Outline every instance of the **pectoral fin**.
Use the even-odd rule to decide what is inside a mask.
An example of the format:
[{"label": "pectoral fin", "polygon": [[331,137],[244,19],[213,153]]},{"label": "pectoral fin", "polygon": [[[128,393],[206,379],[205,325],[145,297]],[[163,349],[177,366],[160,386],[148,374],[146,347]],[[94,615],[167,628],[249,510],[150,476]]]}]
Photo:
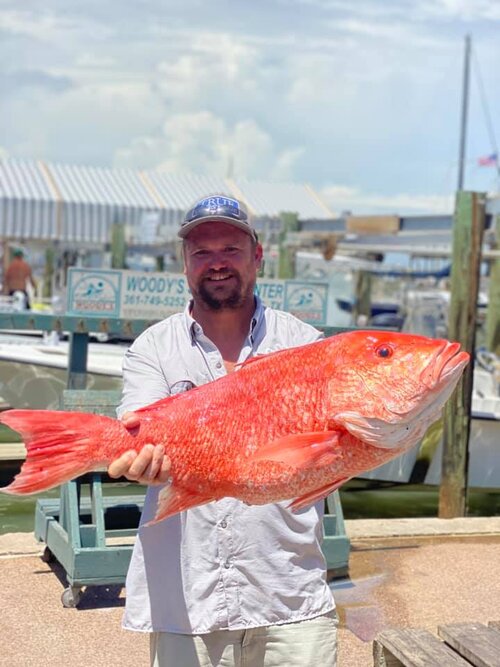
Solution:
[{"label": "pectoral fin", "polygon": [[350,478],[346,477],[335,481],[334,483],[326,485],[295,499],[288,507],[295,512],[308,506],[329,495],[339,488],[339,487]]},{"label": "pectoral fin", "polygon": [[325,466],[334,463],[338,456],[337,449],[340,434],[336,431],[327,431],[325,432],[314,432],[289,435],[278,439],[260,448],[256,454],[251,457],[251,462],[266,461],[275,461],[299,469]]},{"label": "pectoral fin", "polygon": [[175,514],[216,500],[216,498],[194,493],[186,489],[177,487],[174,482],[164,487],[159,493],[157,510],[154,519],[144,525],[152,525]]}]

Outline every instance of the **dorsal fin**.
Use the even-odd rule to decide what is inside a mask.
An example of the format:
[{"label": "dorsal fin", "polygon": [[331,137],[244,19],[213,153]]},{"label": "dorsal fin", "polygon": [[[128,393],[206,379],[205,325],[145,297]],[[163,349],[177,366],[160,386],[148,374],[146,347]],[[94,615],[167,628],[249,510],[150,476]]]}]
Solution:
[{"label": "dorsal fin", "polygon": [[277,350],[268,353],[258,354],[247,359],[240,363],[235,365],[235,369],[240,369],[250,364],[261,361],[271,356],[289,352],[290,348],[287,349]]},{"label": "dorsal fin", "polygon": [[201,387],[194,386],[193,388],[173,395],[167,396],[154,402],[150,404],[134,410],[134,412],[141,413],[161,409],[165,407],[186,394],[189,390],[190,393],[199,389],[201,389]]}]

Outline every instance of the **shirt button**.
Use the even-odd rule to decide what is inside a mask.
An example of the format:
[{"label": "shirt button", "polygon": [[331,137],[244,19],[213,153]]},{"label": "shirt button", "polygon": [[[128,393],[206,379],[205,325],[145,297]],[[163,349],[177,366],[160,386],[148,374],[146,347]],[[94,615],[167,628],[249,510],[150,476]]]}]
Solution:
[{"label": "shirt button", "polygon": [[227,524],[226,520],[222,520],[220,523],[220,527],[225,528],[227,527]]},{"label": "shirt button", "polygon": [[230,559],[227,559],[224,564],[224,566],[227,570],[228,569],[231,567],[231,563]]},{"label": "shirt button", "polygon": [[219,360],[216,364],[216,368],[219,369],[222,367],[222,364]]}]

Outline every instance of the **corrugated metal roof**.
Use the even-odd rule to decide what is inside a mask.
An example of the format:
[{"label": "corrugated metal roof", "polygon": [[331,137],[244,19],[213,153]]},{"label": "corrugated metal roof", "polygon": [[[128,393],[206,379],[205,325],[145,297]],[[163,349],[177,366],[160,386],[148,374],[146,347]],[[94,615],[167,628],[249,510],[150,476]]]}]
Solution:
[{"label": "corrugated metal roof", "polygon": [[38,237],[52,239],[57,238],[57,203],[53,193],[46,182],[43,174],[36,162],[32,162],[9,160],[3,160],[0,164],[0,234],[4,237]]},{"label": "corrugated metal roof", "polygon": [[73,240],[91,240],[104,242],[109,240],[109,228],[115,221],[138,226],[145,211],[157,210],[158,206],[138,177],[137,172],[130,170],[119,170],[61,165],[47,165],[63,202],[63,215],[62,232],[65,238]]},{"label": "corrugated metal roof", "polygon": [[320,199],[318,195],[308,185],[288,183],[278,183],[238,180],[237,185],[241,195],[257,216],[268,216],[273,217],[277,216],[282,212],[292,212],[297,213],[300,219],[320,218],[332,218],[333,214]]},{"label": "corrugated metal roof", "polygon": [[234,194],[224,179],[205,175],[185,174],[175,174],[158,171],[141,172],[141,176],[148,182],[155,191],[164,209],[163,222],[165,226],[164,233],[176,236],[178,226],[188,208],[198,199],[208,194],[216,193]]},{"label": "corrugated metal roof", "polygon": [[115,221],[138,227],[149,212],[156,212],[161,225],[163,237],[175,236],[181,216],[198,197],[217,192],[243,198],[257,217],[277,217],[281,211],[295,211],[301,219],[331,217],[331,214],[312,189],[304,185],[228,180],[207,175],[175,174],[158,171],[140,171],[54,164],[37,161],[0,160],[0,235],[5,238],[94,242],[109,242],[110,227]]}]

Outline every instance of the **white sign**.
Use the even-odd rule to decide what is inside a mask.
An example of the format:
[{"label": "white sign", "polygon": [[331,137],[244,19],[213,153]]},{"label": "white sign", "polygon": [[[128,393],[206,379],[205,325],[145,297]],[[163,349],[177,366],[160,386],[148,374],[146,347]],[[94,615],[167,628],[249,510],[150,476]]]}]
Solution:
[{"label": "white sign", "polygon": [[[184,309],[190,297],[190,293],[184,274],[115,270],[96,270],[71,268],[68,273],[68,295],[67,310],[69,315],[87,315],[111,317],[126,319],[160,320]],[[302,320],[318,325],[326,325],[326,315],[328,291],[328,284],[289,280],[262,280],[257,281],[256,291],[266,306],[291,312]]]}]

